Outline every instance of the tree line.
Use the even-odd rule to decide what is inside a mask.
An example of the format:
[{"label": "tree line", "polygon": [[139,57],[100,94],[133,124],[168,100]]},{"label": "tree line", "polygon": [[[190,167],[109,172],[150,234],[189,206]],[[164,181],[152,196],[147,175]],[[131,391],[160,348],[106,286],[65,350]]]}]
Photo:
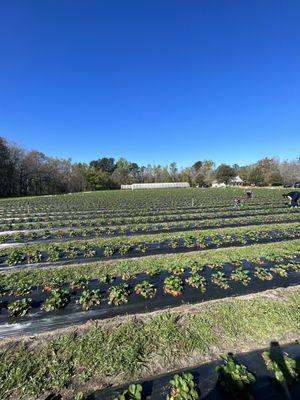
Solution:
[{"label": "tree line", "polygon": [[214,180],[227,183],[238,174],[246,183],[261,186],[291,184],[300,180],[300,158],[292,161],[285,161],[281,162],[275,158],[265,158],[247,166],[231,165],[222,164],[217,167],[212,160],[204,160],[195,162],[192,166],[185,168],[178,168],[174,162],[166,166],[154,165],[140,166],[136,163],[130,162],[124,158],[117,159],[104,157],[94,160],[89,163],[74,163],[69,159],[59,159],[47,156],[41,152],[34,150],[26,151],[16,144],[10,143],[4,138],[0,136],[0,196],[44,195],[95,190],[118,189],[122,184],[163,182],[187,181],[192,186],[210,186]]}]

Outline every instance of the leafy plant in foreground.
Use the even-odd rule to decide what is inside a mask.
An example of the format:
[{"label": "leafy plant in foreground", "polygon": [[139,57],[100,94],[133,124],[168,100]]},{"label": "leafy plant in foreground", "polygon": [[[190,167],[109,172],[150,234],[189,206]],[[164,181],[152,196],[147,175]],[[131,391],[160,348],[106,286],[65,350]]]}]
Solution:
[{"label": "leafy plant in foreground", "polygon": [[11,316],[18,317],[26,315],[32,303],[32,299],[30,298],[25,298],[21,300],[18,300],[8,305],[8,309],[10,317]]},{"label": "leafy plant in foreground", "polygon": [[242,267],[237,267],[231,274],[231,278],[232,280],[241,282],[246,287],[251,280],[251,279],[249,275],[249,271],[248,271]]},{"label": "leafy plant in foreground", "polygon": [[254,272],[254,276],[255,276],[261,280],[265,281],[266,280],[272,280],[273,278],[272,274],[265,269],[266,268],[256,267]]},{"label": "leafy plant in foreground", "polygon": [[199,289],[201,293],[204,293],[206,290],[206,278],[201,275],[196,273],[187,278],[186,281],[187,283],[193,287]]},{"label": "leafy plant in foreground", "polygon": [[168,394],[166,400],[195,400],[199,399],[199,394],[196,388],[196,384],[195,384],[193,375],[190,373],[183,373],[180,375],[176,374],[170,382],[171,386],[170,394]]},{"label": "leafy plant in foreground", "polygon": [[170,276],[164,279],[164,292],[170,294],[175,297],[176,297],[182,294],[183,286],[183,284],[182,279],[177,276]]},{"label": "leafy plant in foreground", "polygon": [[106,257],[112,256],[115,252],[116,251],[115,246],[111,244],[108,244],[103,247],[103,255]]},{"label": "leafy plant in foreground", "polygon": [[24,256],[23,252],[22,252],[18,250],[13,250],[8,256],[6,262],[7,264],[11,266],[16,265],[21,263],[25,260],[25,256]]},{"label": "leafy plant in foreground", "polygon": [[221,386],[229,393],[235,398],[244,398],[250,399],[252,398],[249,392],[249,384],[255,382],[256,380],[255,376],[249,371],[245,365],[237,363],[234,358],[230,355],[221,355],[221,357],[224,361],[224,364],[216,367],[216,371],[218,374],[218,381]]},{"label": "leafy plant in foreground", "polygon": [[274,372],[276,379],[280,382],[285,383],[289,386],[291,386],[300,380],[300,371],[297,367],[296,361],[290,356],[286,353],[280,354],[275,353],[271,355],[271,353],[267,351],[262,353],[262,356],[266,365],[267,369]]},{"label": "leafy plant in foreground", "polygon": [[284,266],[275,266],[277,267],[272,267],[271,266],[270,271],[277,274],[281,277],[287,277],[288,273],[287,268]]},{"label": "leafy plant in foreground", "polygon": [[107,275],[109,274],[106,274],[99,276],[99,282],[102,283],[108,284],[114,281],[116,277],[115,276]]},{"label": "leafy plant in foreground", "polygon": [[38,250],[34,250],[27,252],[27,259],[28,263],[38,263],[42,261],[42,253]]},{"label": "leafy plant in foreground", "polygon": [[100,291],[98,290],[84,290],[81,296],[77,302],[78,303],[82,305],[82,309],[85,311],[89,310],[90,308],[100,304],[101,302],[101,298]]},{"label": "leafy plant in foreground", "polygon": [[14,295],[17,296],[22,296],[31,292],[32,288],[32,285],[29,283],[23,280],[20,280],[15,286],[13,292]]},{"label": "leafy plant in foreground", "polygon": [[172,266],[171,265],[170,271],[175,275],[182,275],[184,273],[185,269],[184,267],[176,264]]},{"label": "leafy plant in foreground", "polygon": [[136,294],[140,295],[146,298],[151,298],[155,296],[157,290],[156,289],[153,284],[145,280],[140,283],[139,283],[135,286],[135,290]]},{"label": "leafy plant in foreground", "polygon": [[70,283],[70,287],[73,289],[77,289],[82,290],[86,289],[90,281],[89,278],[88,278],[84,276],[78,276],[78,278],[77,278]]},{"label": "leafy plant in foreground", "polygon": [[47,261],[56,261],[60,259],[61,254],[58,246],[54,244],[50,244],[48,247],[48,256]]},{"label": "leafy plant in foreground", "polygon": [[224,273],[220,271],[217,272],[211,275],[211,281],[223,289],[228,289],[229,287],[228,281]]},{"label": "leafy plant in foreground", "polygon": [[62,283],[62,278],[58,277],[60,276],[52,275],[50,279],[49,280],[45,282],[43,291],[48,292],[49,292],[59,287]]},{"label": "leafy plant in foreground", "polygon": [[68,303],[70,299],[70,296],[67,290],[58,289],[54,289],[51,293],[50,297],[47,299],[41,309],[48,312],[56,309],[60,309],[65,307]]},{"label": "leafy plant in foreground", "polygon": [[119,305],[123,303],[127,303],[128,301],[128,290],[127,292],[128,285],[126,284],[121,284],[119,285],[110,287],[108,293],[109,291],[108,299],[108,303],[109,305],[113,304],[115,305]]},{"label": "leafy plant in foreground", "polygon": [[127,271],[125,271],[121,276],[122,280],[127,281],[132,280],[130,279],[134,279],[135,276],[129,272]]},{"label": "leafy plant in foreground", "polygon": [[96,251],[93,246],[89,243],[85,243],[83,247],[84,257],[89,258],[94,257],[96,255]]},{"label": "leafy plant in foreground", "polygon": [[141,400],[142,398],[142,386],[139,384],[131,384],[124,392],[120,394],[113,400]]}]

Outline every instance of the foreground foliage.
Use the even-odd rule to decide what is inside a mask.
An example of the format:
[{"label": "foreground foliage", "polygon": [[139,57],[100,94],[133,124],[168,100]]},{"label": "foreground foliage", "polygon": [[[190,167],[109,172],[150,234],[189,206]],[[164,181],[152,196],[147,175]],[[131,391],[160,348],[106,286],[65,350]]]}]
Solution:
[{"label": "foreground foliage", "polygon": [[[159,363],[170,368],[177,362],[179,357],[193,355],[203,356],[208,354],[211,347],[224,349],[225,343],[229,351],[239,343],[254,342],[256,346],[263,346],[270,338],[286,334],[290,337],[298,335],[300,326],[300,291],[287,295],[281,294],[280,300],[255,298],[248,300],[225,301],[203,306],[201,312],[180,314],[166,312],[144,319],[128,318],[116,326],[106,327],[97,324],[81,334],[74,329],[69,334],[55,335],[46,343],[37,338],[27,344],[21,340],[17,343],[2,345],[0,355],[0,399],[7,399],[13,394],[16,398],[27,395],[38,396],[44,391],[61,391],[69,388],[77,392],[90,380],[104,382],[122,374],[124,380],[147,375]],[[150,357],[155,354],[155,358]]]}]

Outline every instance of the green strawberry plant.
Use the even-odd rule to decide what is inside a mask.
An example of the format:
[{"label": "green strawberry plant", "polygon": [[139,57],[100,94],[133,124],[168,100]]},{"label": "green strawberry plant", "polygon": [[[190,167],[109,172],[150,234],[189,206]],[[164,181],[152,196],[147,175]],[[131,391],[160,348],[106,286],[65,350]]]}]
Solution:
[{"label": "green strawberry plant", "polygon": [[90,282],[89,278],[88,278],[85,276],[80,276],[80,274],[77,278],[70,283],[70,287],[73,289],[83,290],[87,288],[87,287]]},{"label": "green strawberry plant", "polygon": [[98,280],[99,280],[100,283],[103,283],[108,284],[113,282],[116,278],[117,277],[109,275],[107,274],[103,274],[105,275],[100,275]]},{"label": "green strawberry plant", "polygon": [[16,250],[12,250],[14,251],[11,251],[7,258],[6,263],[10,266],[16,265],[22,263],[25,259],[25,257],[22,251]]},{"label": "green strawberry plant", "polygon": [[184,246],[190,248],[195,246],[196,244],[196,239],[195,237],[191,235],[192,236],[188,236],[184,238]]},{"label": "green strawberry plant", "polygon": [[103,247],[103,255],[106,257],[112,256],[115,252],[116,251],[115,246],[111,244],[108,244]]},{"label": "green strawberry plant", "polygon": [[130,279],[134,279],[135,276],[129,272],[127,271],[125,271],[121,276],[122,280],[127,281],[132,280]]},{"label": "green strawberry plant", "polygon": [[148,247],[146,244],[140,244],[136,246],[136,251],[143,253],[145,253],[147,251]]},{"label": "green strawberry plant", "polygon": [[191,273],[194,274],[199,273],[204,271],[205,266],[200,264],[200,263],[196,261],[192,261],[194,262],[191,262],[189,268],[190,266]]},{"label": "green strawberry plant", "polygon": [[25,299],[15,301],[12,303],[8,305],[8,309],[9,313],[10,316],[19,317],[26,315],[29,310],[32,303],[32,299],[30,298],[23,298]]},{"label": "green strawberry plant", "polygon": [[196,388],[196,384],[195,384],[193,375],[190,373],[183,373],[181,374],[176,374],[170,382],[171,387],[170,392],[167,396],[166,400],[195,400],[199,399],[199,394]]},{"label": "green strawberry plant", "polygon": [[294,359],[286,353],[280,354],[275,353],[271,355],[271,353],[267,351],[261,353],[265,363],[268,370],[273,371],[276,379],[280,382],[287,384],[289,386],[291,386],[300,380],[300,370],[295,359]]},{"label": "green strawberry plant", "polygon": [[83,247],[84,257],[89,258],[94,257],[96,254],[96,252],[93,246],[89,243],[85,243]]},{"label": "green strawberry plant", "polygon": [[74,259],[78,257],[78,250],[74,245],[70,245],[70,243],[66,248],[66,252],[67,258],[72,259]]},{"label": "green strawberry plant", "polygon": [[16,296],[22,296],[31,292],[32,288],[32,285],[24,280],[19,280],[14,287],[13,294]]},{"label": "green strawberry plant", "polygon": [[89,310],[91,308],[100,304],[101,302],[101,298],[100,291],[98,290],[84,290],[81,296],[77,302],[78,303],[82,305],[82,309],[85,311]]},{"label": "green strawberry plant", "polygon": [[152,276],[156,276],[160,274],[161,270],[158,266],[151,266],[147,273],[148,275]]},{"label": "green strawberry plant", "polygon": [[179,265],[175,264],[176,265],[171,266],[170,271],[175,275],[181,275],[185,272],[185,268]]},{"label": "green strawberry plant", "polygon": [[156,289],[153,284],[145,280],[140,283],[138,283],[135,287],[135,293],[144,297],[145,298],[151,298],[155,296],[157,290]]},{"label": "green strawberry plant", "polygon": [[50,244],[48,247],[48,261],[57,261],[60,259],[61,253],[60,255],[60,250],[58,246],[54,244]]},{"label": "green strawberry plant", "polygon": [[38,250],[27,251],[27,259],[28,263],[38,263],[42,261],[42,253]]},{"label": "green strawberry plant", "polygon": [[164,283],[164,292],[173,296],[176,297],[182,294],[183,288],[183,284],[182,279],[177,276],[173,276],[175,275],[165,278]]},{"label": "green strawberry plant", "polygon": [[254,276],[263,281],[268,280],[268,281],[273,279],[273,275],[264,268],[259,267],[255,267],[254,274]]},{"label": "green strawberry plant", "polygon": [[63,308],[67,305],[70,299],[70,295],[68,291],[67,290],[57,289],[53,289],[51,293],[50,297],[46,299],[46,300],[41,309],[47,312]]},{"label": "green strawberry plant", "polygon": [[139,384],[131,384],[127,389],[117,396],[114,400],[142,400],[142,386]]},{"label": "green strawberry plant", "polygon": [[270,271],[277,274],[281,277],[287,277],[288,273],[286,266],[274,266],[276,267],[272,267],[271,266]]},{"label": "green strawberry plant", "polygon": [[237,363],[234,358],[230,355],[220,355],[224,362],[225,363],[216,367],[216,371],[218,374],[218,381],[221,386],[234,398],[239,399],[253,399],[249,391],[249,385],[255,382],[256,380],[255,376],[249,371],[245,365]]},{"label": "green strawberry plant", "polygon": [[231,274],[231,278],[232,280],[241,282],[246,287],[251,280],[251,279],[249,275],[249,271],[248,271],[242,267],[237,267]]},{"label": "green strawberry plant", "polygon": [[45,282],[43,291],[45,292],[49,292],[61,286],[62,282],[62,278],[56,275],[52,275],[51,278],[50,278]]},{"label": "green strawberry plant", "polygon": [[168,242],[168,246],[172,248],[176,248],[179,247],[180,243],[178,238],[171,238]]},{"label": "green strawberry plant", "polygon": [[212,283],[216,284],[217,285],[223,289],[228,289],[229,287],[228,281],[224,273],[220,271],[217,272],[211,275],[211,279]]},{"label": "green strawberry plant", "polygon": [[119,247],[119,251],[120,255],[124,255],[128,253],[131,249],[132,246],[129,244],[124,243],[124,244]]},{"label": "green strawberry plant", "polygon": [[110,287],[108,291],[108,304],[111,305],[113,304],[118,306],[119,305],[123,303],[127,303],[128,301],[128,296],[129,294],[127,288],[128,290],[128,285],[126,284],[121,284],[119,285]]},{"label": "green strawberry plant", "polygon": [[186,282],[193,287],[199,289],[201,293],[204,293],[206,290],[206,279],[202,275],[195,273],[190,276],[190,277],[186,279]]}]

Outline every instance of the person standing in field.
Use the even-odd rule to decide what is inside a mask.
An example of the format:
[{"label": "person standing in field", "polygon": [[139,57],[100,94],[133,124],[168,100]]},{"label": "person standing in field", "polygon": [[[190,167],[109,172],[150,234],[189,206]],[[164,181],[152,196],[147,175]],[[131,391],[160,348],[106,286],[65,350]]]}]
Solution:
[{"label": "person standing in field", "polygon": [[298,201],[300,198],[300,192],[298,191],[294,191],[281,195],[285,198],[288,198],[289,200],[289,206],[292,207],[297,207],[298,205]]},{"label": "person standing in field", "polygon": [[241,207],[242,204],[240,199],[237,197],[234,199],[235,207],[238,208],[236,207]]},{"label": "person standing in field", "polygon": [[252,199],[253,197],[253,192],[251,190],[247,190],[249,191],[246,191],[246,198],[248,199]]}]

